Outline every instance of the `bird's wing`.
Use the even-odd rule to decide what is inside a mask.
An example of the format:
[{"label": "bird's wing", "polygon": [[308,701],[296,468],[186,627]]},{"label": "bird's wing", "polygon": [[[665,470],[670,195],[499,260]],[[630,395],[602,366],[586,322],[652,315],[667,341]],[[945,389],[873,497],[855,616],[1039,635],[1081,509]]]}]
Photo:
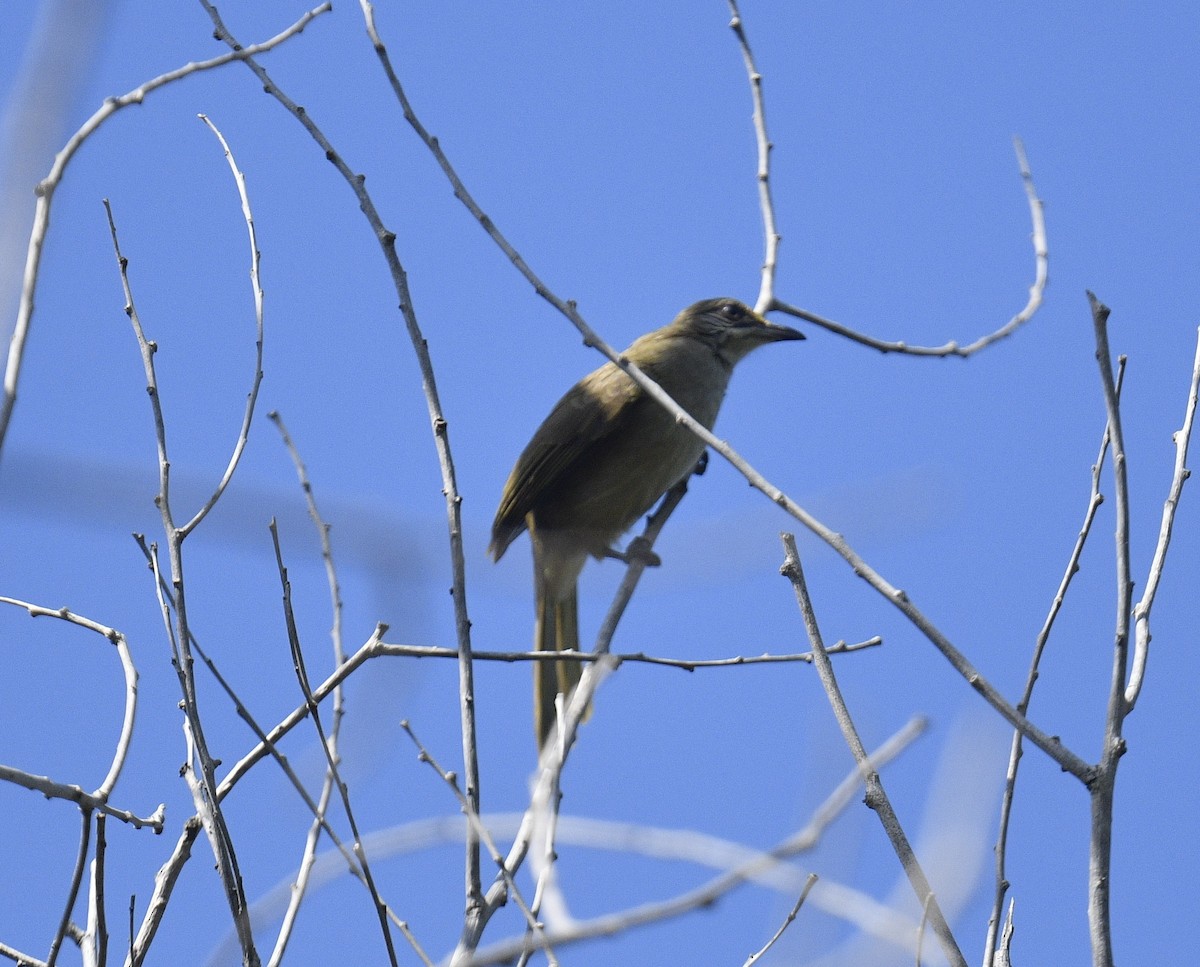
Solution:
[{"label": "bird's wing", "polygon": [[525,517],[580,458],[600,441],[621,430],[630,417],[634,405],[643,394],[634,382],[616,366],[607,364],[585,377],[563,396],[539,428],[519,458],[506,484],[494,522],[490,552],[496,560],[525,528]]}]

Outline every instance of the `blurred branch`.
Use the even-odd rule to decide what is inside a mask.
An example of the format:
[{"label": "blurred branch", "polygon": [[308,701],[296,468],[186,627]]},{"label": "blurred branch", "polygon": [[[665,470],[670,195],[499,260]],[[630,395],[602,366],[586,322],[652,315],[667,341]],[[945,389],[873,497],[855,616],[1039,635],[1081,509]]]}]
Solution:
[{"label": "blurred branch", "polygon": [[1200,329],[1198,329],[1197,349],[1194,359],[1188,398],[1182,428],[1173,435],[1176,453],[1173,476],[1164,505],[1158,538],[1142,596],[1132,611],[1135,624],[1135,645],[1132,667],[1124,697],[1130,711],[1136,704],[1143,682],[1150,641],[1150,613],[1163,571],[1176,511],[1184,483],[1190,475],[1186,462],[1200,390]]},{"label": "blurred branch", "polygon": [[[828,828],[845,810],[862,787],[862,773],[857,765],[815,810],[805,827],[765,852],[751,851],[750,855],[698,886],[666,900],[649,902],[629,909],[572,924],[569,928],[548,933],[548,942],[560,946],[611,935],[709,907],[741,884],[762,881],[786,859],[815,848]],[[870,755],[869,760],[873,768],[879,768],[896,757],[924,732],[926,722],[918,718],[910,721]],[[527,935],[500,942],[480,950],[462,965],[473,967],[503,963],[535,947]],[[860,925],[867,930],[881,931],[881,909],[874,907],[870,915],[861,918]],[[854,919],[854,911],[847,908],[850,890],[839,894],[837,909],[829,911]],[[520,843],[530,823],[531,808],[523,816],[514,840]],[[706,841],[704,848],[698,851],[709,859],[714,853],[713,843]],[[665,851],[646,848],[639,851],[660,857]],[[698,862],[711,861],[697,856],[691,858]]]},{"label": "blurred branch", "polygon": [[919,902],[923,904],[946,957],[956,967],[966,967],[966,963],[941,909],[884,789],[877,770],[873,767],[839,689],[832,665],[825,650],[805,581],[794,535],[783,534],[786,556],[781,571],[792,583],[805,627],[816,658],[814,663],[839,725],[858,765],[866,788],[865,804],[876,813],[908,877]]},{"label": "blurred branch", "polygon": [[317,16],[331,9],[331,4],[326,2],[303,16],[290,27],[268,40],[204,61],[190,63],[150,80],[122,96],[106,98],[103,104],[71,137],[57,155],[49,173],[36,187],[37,203],[30,238],[16,322],[8,350],[3,389],[0,399],[0,449],[1,453],[16,400],[24,351],[30,330],[42,254],[49,226],[53,196],[64,175],[68,163],[86,140],[115,113],[128,106],[142,103],[147,95],[159,88],[193,74],[208,70],[267,51],[300,32]]}]

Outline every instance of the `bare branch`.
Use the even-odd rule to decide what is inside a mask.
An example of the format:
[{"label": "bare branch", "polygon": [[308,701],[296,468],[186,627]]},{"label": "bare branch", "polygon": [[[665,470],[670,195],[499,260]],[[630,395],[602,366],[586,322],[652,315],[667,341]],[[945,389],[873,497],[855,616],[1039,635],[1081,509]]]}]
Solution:
[{"label": "bare branch", "polygon": [[376,911],[391,967],[397,967],[396,955],[388,919],[388,907],[377,889],[363,845],[349,797],[348,787],[339,774],[338,765],[320,718],[319,709],[310,685],[291,601],[291,588],[283,558],[276,521],[272,519],[270,527],[276,562],[282,590],[282,602],[289,646],[297,680],[326,758],[326,767],[341,798],[343,808],[354,839],[354,854],[361,866],[363,877],[371,896]]},{"label": "bare branch", "polygon": [[[182,695],[185,743],[189,752],[183,772],[208,836],[247,967],[257,967],[259,962],[246,909],[246,899],[235,850],[217,796],[214,759],[208,749],[201,720],[190,647],[190,635],[186,609],[182,546],[185,535],[174,523],[169,494],[170,471],[165,426],[154,363],[157,345],[147,339],[136,310],[127,271],[128,261],[122,254],[111,206],[106,198],[104,203],[125,299],[125,311],[130,320],[142,360],[153,415],[158,452],[159,490],[156,501],[161,517],[171,567],[171,583],[178,635],[174,633],[155,554],[151,556],[155,584],[173,653],[175,668]],[[195,772],[196,762],[199,766],[199,777]]]},{"label": "bare branch", "polygon": [[259,276],[260,256],[252,212],[243,174],[237,165],[226,139],[210,118],[200,113],[200,118],[218,139],[235,180],[249,237],[250,253],[250,275],[254,301],[256,329],[256,353],[255,370],[248,396],[242,424],[226,469],[214,492],[192,518],[179,529],[181,537],[186,536],[203,520],[216,504],[231,480],[247,444],[257,399],[263,376],[263,293]]},{"label": "bare branch", "polygon": [[737,38],[750,84],[753,106],[753,119],[757,152],[757,171],[756,176],[764,234],[764,259],[761,271],[760,289],[755,308],[760,314],[768,311],[775,303],[774,282],[781,236],[777,228],[770,184],[770,156],[773,146],[767,132],[762,76],[756,65],[736,0],[728,0],[731,14],[730,26]]},{"label": "bare branch", "polygon": [[0,602],[22,608],[32,617],[53,617],[87,629],[103,636],[115,646],[121,663],[125,684],[125,706],[122,727],[108,774],[92,796],[99,801],[106,801],[117,781],[125,764],[131,744],[137,704],[137,687],[138,675],[127,640],[121,632],[63,608],[54,609],[46,608],[13,598],[0,595]]},{"label": "bare branch", "polygon": [[1030,320],[1041,306],[1048,279],[1048,254],[1043,204],[1037,194],[1021,139],[1013,139],[1031,217],[1032,237],[1035,259],[1035,276],[1026,305],[1002,327],[964,346],[954,341],[935,347],[913,346],[901,341],[886,341],[861,333],[834,321],[778,300],[773,301],[769,309],[777,310],[812,323],[851,340],[886,353],[892,352],[910,355],[942,357],[954,356],[966,358],[1003,339]]},{"label": "bare branch", "polygon": [[819,878],[813,872],[808,878],[795,904],[781,925],[773,936],[764,946],[745,961],[743,967],[748,967],[760,960],[765,953],[780,939],[787,928],[796,918],[809,893]]},{"label": "bare branch", "polygon": [[[1104,499],[1100,489],[1101,473],[1110,442],[1110,430],[1106,421],[1098,454],[1091,471],[1091,486],[1087,508],[1072,551],[1046,618],[1036,640],[1024,689],[1017,707],[1022,714],[1026,714],[1038,679],[1041,659],[1053,626],[1065,600],[1065,596],[1074,576],[1078,572],[1080,559],[1098,510]],[[1007,839],[1023,742],[1021,732],[1015,731],[1013,735],[998,825],[997,841],[994,849],[996,876],[992,911],[989,917],[985,949],[984,967],[990,967],[1001,925],[1004,899],[1009,886],[1006,875]],[[1115,390],[1119,398],[1125,370],[1125,360],[1122,356],[1119,362]]]},{"label": "bare branch", "polygon": [[786,556],[781,572],[792,582],[805,627],[816,658],[814,663],[845,739],[861,771],[866,788],[866,805],[876,812],[920,902],[925,905],[931,922],[948,960],[957,967],[967,967],[962,954],[904,831],[884,790],[877,771],[871,766],[869,758],[838,687],[832,665],[826,653],[807,589],[794,537],[790,534],[783,534]]},{"label": "bare branch", "polygon": [[1089,892],[1088,915],[1093,957],[1095,967],[1111,967],[1112,961],[1110,906],[1111,886],[1111,843],[1115,782],[1119,761],[1126,748],[1122,734],[1124,720],[1129,710],[1125,695],[1132,590],[1129,537],[1129,502],[1123,433],[1107,333],[1108,308],[1088,291],[1096,345],[1096,351],[1110,432],[1115,501],[1116,613],[1113,652],[1113,666],[1104,732],[1104,742],[1095,780],[1089,787],[1092,799],[1089,862]]},{"label": "bare branch", "polygon": [[1200,390],[1200,329],[1198,338],[1189,391],[1182,428],[1173,435],[1176,453],[1173,476],[1164,505],[1159,534],[1142,597],[1134,607],[1135,643],[1132,667],[1124,697],[1130,711],[1136,703],[1143,682],[1150,641],[1150,613],[1162,574],[1171,537],[1175,514],[1184,483],[1190,475],[1186,462]]}]

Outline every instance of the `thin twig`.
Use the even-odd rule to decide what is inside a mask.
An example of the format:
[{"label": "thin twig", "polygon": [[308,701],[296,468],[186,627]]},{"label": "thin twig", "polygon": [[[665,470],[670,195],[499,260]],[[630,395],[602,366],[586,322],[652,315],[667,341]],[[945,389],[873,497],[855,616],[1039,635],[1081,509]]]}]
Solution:
[{"label": "thin twig", "polygon": [[[737,656],[709,659],[690,659],[651,655],[641,652],[628,653],[612,653],[608,656],[618,667],[626,663],[646,664],[693,672],[698,670],[767,664],[813,663],[813,652]],[[541,651],[476,651],[472,652],[474,660],[507,663],[571,660],[587,663],[599,660],[601,653],[566,650],[553,653]],[[384,642],[380,645],[379,656],[458,659],[457,649],[440,646],[408,645]],[[854,643],[839,642],[826,649],[829,654],[851,654],[882,645],[882,637],[875,637]]]},{"label": "thin twig", "polygon": [[766,313],[775,303],[774,283],[781,237],[777,227],[770,185],[770,156],[773,146],[767,132],[762,76],[756,65],[736,0],[728,0],[731,16],[730,26],[737,38],[750,84],[753,107],[753,117],[757,154],[757,168],[756,177],[764,235],[764,258],[761,270],[760,290],[755,307],[759,313]]},{"label": "thin twig", "polygon": [[48,967],[46,962],[24,953],[19,950],[0,941],[0,955],[14,961],[20,967]]},{"label": "thin twig", "polygon": [[149,828],[158,833],[162,832],[165,820],[165,805],[161,803],[152,815],[143,817],[132,812],[111,806],[106,799],[102,799],[78,786],[59,782],[0,764],[0,782],[8,782],[38,793],[47,798],[60,799],[74,803],[83,808],[99,811],[135,828]]},{"label": "thin twig", "polygon": [[[131,323],[141,356],[152,410],[158,454],[159,486],[156,503],[160,513],[170,562],[171,584],[178,635],[171,629],[170,612],[162,595],[156,557],[152,556],[156,591],[159,595],[181,690],[184,719],[185,745],[197,757],[186,760],[184,774],[207,833],[247,967],[257,967],[259,961],[247,912],[246,898],[233,843],[216,795],[215,762],[204,735],[195,683],[186,606],[182,547],[185,534],[175,525],[170,500],[170,462],[168,456],[165,423],[154,364],[157,345],[147,339],[136,310],[127,271],[128,261],[122,254],[110,203],[106,198],[104,203],[125,299],[125,311]],[[199,766],[199,777],[193,769],[197,762]]]},{"label": "thin twig", "polygon": [[47,608],[6,596],[0,596],[0,602],[24,609],[32,617],[53,617],[87,629],[101,635],[115,646],[121,663],[125,686],[125,702],[122,726],[108,774],[92,795],[98,800],[107,800],[122,771],[130,749],[137,705],[137,687],[138,675],[127,640],[123,634],[115,629],[72,612],[64,607],[55,609]]},{"label": "thin twig", "polygon": [[[331,634],[334,666],[341,665],[345,660],[342,636],[342,600],[330,537],[330,525],[324,521],[317,506],[315,495],[306,467],[279,413],[273,410],[266,415],[275,424],[297,473],[310,515],[319,537],[331,602],[332,618]],[[281,962],[294,929],[301,903],[306,894],[310,876],[315,863],[320,836],[331,798],[336,775],[332,769],[327,768],[317,805],[317,812],[307,835],[297,875],[269,962],[268,967],[276,967]],[[340,761],[338,742],[344,711],[343,689],[339,687],[333,690],[333,718],[328,740],[328,754],[336,761]],[[420,954],[420,947],[414,943],[414,947]]]},{"label": "thin twig", "polygon": [[[419,366],[441,471],[446,508],[452,568],[452,594],[454,603],[456,638],[459,650],[460,706],[464,766],[465,792],[477,813],[481,809],[469,616],[466,601],[465,558],[462,541],[461,503],[449,440],[448,424],[442,410],[432,361],[414,309],[406,273],[396,251],[395,234],[385,226],[360,174],[355,174],[307,112],[286,95],[252,56],[243,60],[270,94],[302,125],[351,188],[380,245],[398,297],[400,310]],[[479,843],[468,842],[465,877],[467,917],[471,917],[482,900]],[[214,24],[216,37],[237,50],[241,46],[224,24],[215,6],[208,0],[200,0]]]},{"label": "thin twig", "polygon": [[919,902],[927,904],[930,921],[948,960],[956,967],[966,967],[966,962],[882,785],[878,772],[872,765],[837,684],[833,667],[826,654],[807,589],[794,536],[790,534],[783,534],[786,556],[781,571],[792,583],[808,637],[816,658],[815,665],[840,728],[860,770],[866,787],[866,805],[875,811],[902,865]]},{"label": "thin twig", "polygon": [[388,907],[376,887],[351,804],[347,784],[342,780],[326,733],[322,724],[317,703],[310,684],[292,606],[290,581],[284,564],[276,521],[271,519],[270,530],[282,592],[282,603],[288,640],[296,677],[326,758],[326,769],[331,773],[353,836],[354,853],[360,865],[377,914],[391,967],[397,967],[397,959],[388,919]]},{"label": "thin twig", "polygon": [[208,116],[200,113],[199,117],[220,142],[226,159],[233,174],[248,232],[250,251],[250,277],[253,294],[256,330],[256,348],[255,369],[243,416],[243,421],[227,466],[213,493],[189,521],[178,529],[183,538],[196,527],[215,506],[230,482],[247,444],[256,404],[263,377],[263,344],[264,340],[263,299],[259,270],[261,260],[253,217],[244,177],[224,136]]},{"label": "thin twig", "polygon": [[1184,483],[1190,475],[1186,462],[1200,390],[1200,330],[1198,330],[1197,350],[1194,359],[1187,404],[1181,429],[1174,434],[1175,458],[1172,480],[1164,504],[1159,534],[1142,597],[1134,607],[1135,641],[1131,672],[1125,691],[1125,700],[1130,711],[1135,705],[1142,686],[1151,637],[1150,630],[1150,613],[1163,571],[1176,511]]},{"label": "thin twig", "polygon": [[517,886],[508,867],[491,834],[477,813],[472,812],[471,803],[462,790],[454,773],[443,769],[416,735],[409,721],[403,719],[400,724],[418,750],[418,760],[429,765],[453,793],[467,822],[480,842],[485,846],[493,862],[499,869],[501,875],[505,877],[508,895],[514,899],[525,918],[528,929],[533,932],[538,942],[536,947],[545,951],[549,964],[558,967],[558,961],[546,939],[544,930]]},{"label": "thin twig", "polygon": [[1035,277],[1025,306],[1004,325],[964,346],[955,341],[948,342],[941,346],[912,346],[902,341],[887,341],[861,333],[842,324],[775,299],[767,309],[777,310],[814,324],[853,341],[885,353],[897,353],[917,356],[966,358],[1007,337],[1031,319],[1041,306],[1048,279],[1048,254],[1043,204],[1037,194],[1023,144],[1019,138],[1014,138],[1014,144],[1030,214],[1032,229],[1031,237],[1035,258]]},{"label": "thin twig", "polygon": [[92,812],[85,807],[81,812],[81,830],[75,865],[73,869],[64,910],[50,947],[46,962],[50,967],[54,967],[62,942],[68,931],[72,914],[87,864],[90,841]]},{"label": "thin twig", "polygon": [[766,944],[745,961],[743,967],[749,967],[761,959],[772,946],[780,939],[787,928],[795,920],[809,893],[818,880],[817,874],[811,872],[796,902],[779,928]]},{"label": "thin twig", "polygon": [[[1098,453],[1091,470],[1091,484],[1087,507],[1070,556],[1043,625],[1037,636],[1024,689],[1016,708],[1026,715],[1039,675],[1040,663],[1052,629],[1074,576],[1078,572],[1080,559],[1098,510],[1104,499],[1100,489],[1100,478],[1111,438],[1107,420]],[[993,902],[985,943],[984,967],[990,967],[1002,923],[1004,901],[1009,885],[1006,873],[1007,839],[1020,761],[1023,753],[1023,741],[1020,731],[1013,732],[998,825],[997,840],[994,848],[995,864],[995,882]],[[1125,357],[1120,357],[1115,389],[1119,399],[1125,371]]]}]

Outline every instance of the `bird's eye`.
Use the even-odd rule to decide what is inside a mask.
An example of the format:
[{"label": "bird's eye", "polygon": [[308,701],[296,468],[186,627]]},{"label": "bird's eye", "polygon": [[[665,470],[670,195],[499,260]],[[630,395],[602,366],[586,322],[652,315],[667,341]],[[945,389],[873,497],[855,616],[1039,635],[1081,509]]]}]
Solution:
[{"label": "bird's eye", "polygon": [[740,307],[734,303],[724,303],[721,308],[721,313],[728,318],[735,320],[741,316]]}]

